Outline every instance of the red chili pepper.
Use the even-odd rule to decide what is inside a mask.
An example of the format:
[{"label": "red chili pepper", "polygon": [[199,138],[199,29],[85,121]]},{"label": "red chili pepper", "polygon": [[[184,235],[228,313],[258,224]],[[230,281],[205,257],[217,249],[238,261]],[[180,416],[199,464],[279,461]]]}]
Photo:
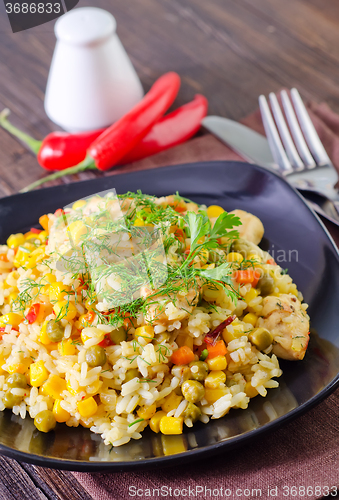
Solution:
[{"label": "red chili pepper", "polygon": [[176,97],[180,86],[180,78],[178,74],[174,72],[169,72],[158,79],[140,102],[136,106],[99,136],[88,149],[89,157],[93,159],[98,170],[107,170],[115,165],[145,137],[152,127],[164,114],[171,105]]},{"label": "red chili pepper", "polygon": [[215,345],[218,339],[218,338],[223,330],[236,319],[236,315],[231,315],[233,316],[229,316],[226,320],[221,323],[212,331],[207,333],[204,339],[205,343],[213,346]]},{"label": "red chili pepper", "polygon": [[54,180],[64,175],[76,174],[83,171],[91,169],[107,170],[115,165],[145,137],[152,127],[164,114],[173,102],[178,92],[180,85],[180,78],[177,73],[171,72],[159,78],[140,102],[136,106],[99,136],[88,149],[86,158],[82,162],[75,166],[52,174],[31,184],[19,192],[26,192],[31,190],[50,180]]},{"label": "red chili pepper", "polygon": [[119,163],[125,164],[140,160],[153,155],[182,143],[194,136],[201,126],[201,121],[207,114],[208,103],[206,98],[198,93],[191,102],[180,107],[176,110],[160,119],[153,127],[147,135],[128,153],[122,159]]},{"label": "red chili pepper", "polygon": [[35,234],[40,234],[42,230],[40,230],[36,228],[31,228],[30,231],[31,232]]},{"label": "red chili pepper", "polygon": [[31,324],[35,322],[38,316],[40,308],[40,304],[38,303],[36,303],[31,306],[28,312],[25,317],[28,321],[30,325]]},{"label": "red chili pepper", "polygon": [[64,170],[78,164],[84,160],[86,156],[86,152],[88,148],[106,129],[101,129],[94,131],[86,132],[75,134],[71,134],[64,132],[54,132],[50,134],[42,141],[40,149],[37,156],[39,164],[44,168],[51,171],[60,170]]},{"label": "red chili pepper", "polygon": [[9,114],[9,110],[5,109],[0,115],[0,125],[9,132],[27,145],[37,156],[38,162],[44,169],[52,171],[59,170],[63,170],[71,167],[79,163],[85,159],[87,150],[94,140],[102,134],[105,129],[74,134],[59,131],[50,133],[41,141],[36,140],[23,132],[11,124],[7,118]]}]

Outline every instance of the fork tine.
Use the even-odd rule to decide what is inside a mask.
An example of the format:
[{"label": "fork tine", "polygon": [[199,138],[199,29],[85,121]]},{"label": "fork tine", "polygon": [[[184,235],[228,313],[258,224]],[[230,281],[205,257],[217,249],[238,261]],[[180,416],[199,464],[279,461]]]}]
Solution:
[{"label": "fork tine", "polygon": [[302,134],[298,121],[287,92],[284,89],[281,94],[282,101],[287,119],[298,150],[301,158],[305,164],[308,168],[315,168],[316,164],[313,158],[310,153],[309,149]]},{"label": "fork tine", "polygon": [[277,126],[280,133],[280,136],[284,145],[287,156],[293,168],[293,170],[298,171],[304,170],[304,165],[300,158],[292,139],[287,126],[276,96],[272,91],[269,95],[271,106],[275,120]]},{"label": "fork tine", "polygon": [[320,165],[326,165],[331,164],[331,161],[326,152],[326,151],[321,142],[305,106],[297,89],[293,88],[291,91],[291,95],[294,105],[300,124],[302,130],[311,151],[319,166]]},{"label": "fork tine", "polygon": [[261,112],[263,122],[267,138],[275,161],[279,167],[280,172],[285,176],[293,170],[289,160],[287,157],[283,147],[276,127],[272,116],[266,99],[264,95],[260,95],[259,100],[259,104]]}]

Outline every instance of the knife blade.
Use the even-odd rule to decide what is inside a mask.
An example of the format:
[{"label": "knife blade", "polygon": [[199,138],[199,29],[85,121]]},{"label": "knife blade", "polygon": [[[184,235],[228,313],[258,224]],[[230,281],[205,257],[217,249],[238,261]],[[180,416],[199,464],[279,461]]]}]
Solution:
[{"label": "knife blade", "polygon": [[[203,127],[228,146],[250,163],[256,164],[269,170],[278,172],[278,168],[274,161],[267,138],[244,125],[227,118],[216,116],[207,116],[202,121]],[[303,190],[301,193],[311,208],[321,215],[335,224],[339,226],[339,219],[331,201],[321,196]]]}]

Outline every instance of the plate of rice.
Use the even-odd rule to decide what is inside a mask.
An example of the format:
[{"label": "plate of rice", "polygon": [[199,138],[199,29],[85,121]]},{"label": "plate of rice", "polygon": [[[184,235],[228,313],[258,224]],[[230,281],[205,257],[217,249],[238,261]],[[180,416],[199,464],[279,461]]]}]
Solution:
[{"label": "plate of rice", "polygon": [[239,445],[308,409],[330,393],[338,383],[339,362],[336,326],[338,313],[332,296],[339,279],[338,253],[325,228],[300,197],[284,180],[256,166],[229,162],[216,162],[163,168],[41,190],[0,200],[1,221],[0,228],[0,451],[17,459],[51,467],[79,470],[131,469],[176,463]]}]

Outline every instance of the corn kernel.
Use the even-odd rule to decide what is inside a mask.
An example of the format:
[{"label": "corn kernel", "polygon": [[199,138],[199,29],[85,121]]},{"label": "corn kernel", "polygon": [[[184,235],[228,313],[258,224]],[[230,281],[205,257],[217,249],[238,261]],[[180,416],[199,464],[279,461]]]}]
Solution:
[{"label": "corn kernel", "polygon": [[67,381],[66,386],[67,389],[73,396],[77,394],[78,392],[77,390],[73,389],[72,385],[71,385],[70,381]]},{"label": "corn kernel", "polygon": [[252,398],[258,395],[258,393],[257,389],[252,386],[250,381],[245,384],[245,392],[248,397]]},{"label": "corn kernel", "polygon": [[256,323],[258,318],[257,315],[256,315],[252,313],[249,313],[245,315],[243,319],[243,322],[251,324],[254,327]]},{"label": "corn kernel", "polygon": [[183,400],[183,397],[172,392],[172,393],[165,398],[163,403],[161,406],[162,410],[166,412],[167,413],[172,410],[177,408],[182,400]]},{"label": "corn kernel", "polygon": [[17,298],[18,294],[14,292],[13,292],[9,294],[8,299],[9,304],[10,304]]},{"label": "corn kernel", "polygon": [[208,358],[206,361],[208,365],[209,369],[209,370],[214,371],[225,370],[227,366],[227,361],[225,356],[220,355],[210,359]]},{"label": "corn kernel", "polygon": [[181,334],[177,336],[176,341],[177,345],[180,347],[184,346],[188,346],[192,351],[193,349],[193,337],[190,335],[185,334]]},{"label": "corn kernel", "polygon": [[25,265],[28,269],[31,269],[36,266],[38,262],[42,261],[45,257],[45,247],[41,246],[30,253]]},{"label": "corn kernel", "polygon": [[261,259],[258,255],[254,253],[250,253],[247,257],[247,261],[248,260],[252,261],[256,263],[261,263]]},{"label": "corn kernel", "polygon": [[147,325],[143,326],[136,328],[134,335],[136,339],[139,337],[141,337],[147,341],[148,342],[152,341],[152,340],[154,337],[154,328],[150,325]]},{"label": "corn kernel", "polygon": [[22,233],[18,233],[16,234],[12,234],[7,240],[7,246],[10,248],[15,248],[19,246],[20,245],[24,244],[25,240],[25,238],[23,234]]},{"label": "corn kernel", "polygon": [[152,431],[156,433],[158,433],[160,430],[160,421],[162,417],[166,416],[166,412],[164,411],[158,411],[154,414],[155,415],[151,417],[149,425]]},{"label": "corn kernel", "polygon": [[49,336],[48,337],[46,329],[48,321],[46,320],[43,324],[40,330],[39,339],[39,340],[42,344],[47,345],[51,343]]},{"label": "corn kernel", "polygon": [[182,434],[183,430],[183,417],[179,417],[177,418],[173,417],[163,416],[160,421],[160,431],[162,434],[169,435],[173,435]]},{"label": "corn kernel", "polygon": [[207,208],[207,214],[209,218],[216,218],[220,216],[225,210],[221,207],[216,205],[212,205]]},{"label": "corn kernel", "polygon": [[165,456],[172,455],[180,453],[187,451],[187,443],[185,437],[182,435],[176,435],[170,436],[162,435],[161,437],[163,452]]},{"label": "corn kernel", "polygon": [[40,361],[30,364],[30,385],[34,387],[40,387],[48,378],[49,373],[45,367],[44,363],[41,359]]},{"label": "corn kernel", "polygon": [[211,389],[213,388],[206,388],[205,391],[205,398],[208,403],[211,404],[215,403],[216,401],[227,394],[229,394],[229,390],[225,387],[220,387],[222,388]]},{"label": "corn kernel", "polygon": [[154,402],[153,404],[147,407],[145,406],[140,407],[137,411],[137,413],[139,417],[144,419],[147,420],[152,418],[156,412],[156,405]]},{"label": "corn kernel", "polygon": [[65,319],[68,321],[70,321],[75,318],[78,312],[76,307],[74,303],[66,300],[61,300],[63,301],[58,301],[53,307],[55,313],[57,318],[60,319]]},{"label": "corn kernel", "polygon": [[65,422],[70,418],[70,414],[65,410],[61,407],[61,401],[60,399],[56,399],[53,406],[53,414],[57,422],[61,423]]},{"label": "corn kernel", "polygon": [[85,239],[84,236],[88,233],[89,229],[82,221],[78,220],[73,222],[72,222],[68,225],[67,230],[68,237],[69,237],[71,242],[75,245],[79,244],[79,243]]},{"label": "corn kernel", "polygon": [[42,231],[38,234],[36,235],[39,240],[43,243],[45,243],[45,241],[48,236],[48,232],[44,230]]},{"label": "corn kernel", "polygon": [[86,399],[77,403],[78,410],[81,416],[85,418],[91,417],[92,416],[96,413],[98,406],[96,402],[93,397],[90,397]]},{"label": "corn kernel", "polygon": [[144,221],[142,219],[138,218],[136,218],[134,222],[134,226],[139,227],[141,227],[145,225]]},{"label": "corn kernel", "polygon": [[75,354],[76,352],[76,348],[74,344],[73,345],[73,340],[70,338],[66,340],[62,340],[62,341],[58,343],[58,349],[59,353],[63,356],[70,356]]},{"label": "corn kernel", "polygon": [[226,374],[222,371],[214,371],[208,374],[204,383],[206,388],[213,389],[218,389],[226,380]]},{"label": "corn kernel", "polygon": [[87,200],[79,200],[77,201],[73,204],[72,209],[75,210],[79,209],[85,206],[87,202],[85,201]]},{"label": "corn kernel", "polygon": [[24,363],[25,362],[19,362],[21,363],[17,363],[10,365],[8,365],[7,370],[9,374],[18,373],[23,374],[27,371],[28,367],[28,362]]},{"label": "corn kernel", "polygon": [[16,328],[22,323],[23,319],[24,319],[22,315],[15,313],[7,313],[9,314],[2,315],[0,318],[0,326],[5,327],[3,326],[10,325],[15,328]]},{"label": "corn kernel", "polygon": [[239,264],[244,260],[243,256],[239,253],[235,252],[232,252],[228,254],[226,258],[227,262],[234,262]]},{"label": "corn kernel", "polygon": [[223,339],[226,343],[227,344],[236,339],[244,335],[244,331],[243,330],[242,325],[232,325],[233,327],[233,331],[229,331],[226,327],[223,331],[222,334]]},{"label": "corn kernel", "polygon": [[42,385],[41,390],[42,394],[50,396],[54,398],[55,399],[60,399],[60,397],[63,391],[66,390],[66,381],[60,377],[56,375],[50,375],[46,382]]},{"label": "corn kernel", "polygon": [[22,266],[26,266],[29,261],[30,256],[31,252],[35,249],[35,246],[29,243],[25,243],[24,245],[20,246],[15,256],[15,258],[13,262],[13,265],[18,268]]},{"label": "corn kernel", "polygon": [[252,287],[249,291],[249,292],[246,293],[244,297],[245,302],[248,304],[259,295],[259,291],[256,289]]},{"label": "corn kernel", "polygon": [[39,218],[39,223],[43,228],[46,231],[48,231],[49,227],[49,218],[47,214],[43,215]]},{"label": "corn kernel", "polygon": [[68,292],[70,292],[70,287],[66,285],[65,285],[61,282],[54,282],[50,284],[49,295],[50,301],[53,303],[59,301],[61,301]]}]

